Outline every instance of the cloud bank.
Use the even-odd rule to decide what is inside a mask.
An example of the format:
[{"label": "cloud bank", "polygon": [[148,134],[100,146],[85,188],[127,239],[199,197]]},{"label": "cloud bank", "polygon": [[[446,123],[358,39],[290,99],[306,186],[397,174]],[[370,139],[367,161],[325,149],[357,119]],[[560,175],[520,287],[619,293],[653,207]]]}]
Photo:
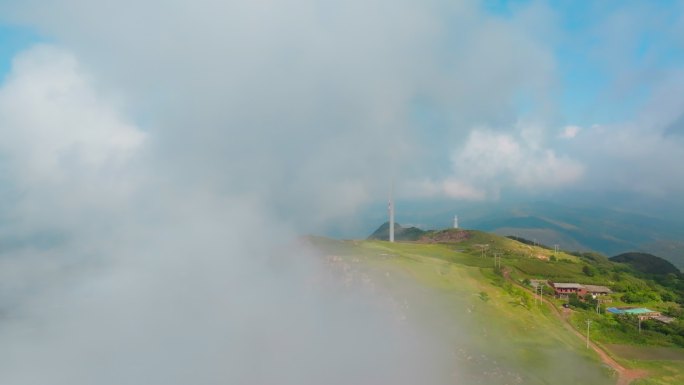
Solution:
[{"label": "cloud bank", "polygon": [[479,128],[472,130],[464,145],[453,152],[451,175],[440,181],[418,181],[408,191],[408,196],[444,196],[456,199],[471,201],[498,200],[504,189],[534,193],[540,191],[546,191],[573,185],[583,177],[584,171],[583,164],[565,155],[559,155],[540,138],[535,128],[523,127],[516,133],[508,133]]},{"label": "cloud bank", "polygon": [[450,368],[434,366],[432,354],[445,353],[411,325],[397,322],[398,314],[388,307],[388,299],[359,289],[343,289],[306,246],[296,243],[297,235],[282,221],[270,220],[271,213],[255,198],[227,194],[157,176],[148,134],[129,122],[108,95],[100,94],[75,56],[52,46],[39,46],[22,53],[14,62],[13,70],[0,90],[0,125],[4,130],[2,178],[13,188],[4,207],[5,217],[0,279],[2,284],[0,338],[3,343],[0,382],[10,384],[226,384],[280,383],[284,384],[415,383],[425,379],[440,384]]},{"label": "cloud bank", "polygon": [[[3,185],[2,309],[0,382],[11,384],[299,384],[447,383],[453,372],[449,352],[417,325],[400,323],[385,297],[359,289],[341,290],[333,282],[323,285],[310,283],[326,271],[308,248],[295,242],[298,235],[334,218],[346,216],[381,192],[421,148],[420,122],[411,122],[419,100],[427,98],[444,108],[461,103],[478,107],[470,120],[487,110],[488,96],[463,72],[482,73],[472,60],[496,55],[482,46],[503,38],[535,57],[544,54],[518,25],[485,17],[475,5],[376,1],[351,3],[338,7],[310,1],[278,2],[125,2],[117,4],[71,1],[3,4],[3,16],[32,27],[53,41],[20,54],[0,90],[0,128],[7,139],[0,148]],[[528,69],[519,58],[512,69],[492,61],[488,73],[512,94]],[[474,39],[459,42],[465,32],[472,32]],[[464,24],[457,32],[448,26]]]},{"label": "cloud bank", "polygon": [[[634,152],[611,152],[604,125],[567,131],[556,141],[558,106],[552,101],[559,83],[552,43],[557,33],[552,10],[540,3],[518,9],[510,18],[486,14],[476,2],[357,0],[336,4],[310,0],[274,1],[41,1],[2,2],[0,13],[6,21],[27,26],[51,42],[20,53],[0,90],[0,177],[2,320],[0,327],[0,382],[11,384],[315,384],[440,383],[450,367],[434,357],[444,357],[444,350],[411,325],[396,325],[382,298],[362,292],[341,293],[335,288],[309,287],[310,278],[325,273],[309,249],[294,242],[298,235],[355,214],[361,205],[385,196],[392,179],[421,181],[413,185],[415,195],[441,195],[468,200],[495,199],[511,189],[531,193],[566,188],[582,181],[603,184],[601,176],[620,169],[627,156],[631,166],[651,159],[648,169],[676,160],[682,145],[635,124],[615,127],[622,144]],[[663,128],[682,114],[676,98],[669,108],[672,120],[648,126]],[[520,109],[533,118],[550,124],[521,125]],[[616,171],[613,182],[628,186],[627,173]],[[652,174],[655,187],[665,186]]]}]

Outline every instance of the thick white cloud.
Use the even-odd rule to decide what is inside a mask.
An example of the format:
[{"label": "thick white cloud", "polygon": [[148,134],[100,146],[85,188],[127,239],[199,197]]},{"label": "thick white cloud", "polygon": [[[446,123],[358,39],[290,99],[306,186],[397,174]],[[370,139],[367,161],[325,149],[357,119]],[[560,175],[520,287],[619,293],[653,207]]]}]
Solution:
[{"label": "thick white cloud", "polygon": [[653,90],[645,106],[637,111],[634,118],[608,124],[596,124],[589,127],[582,128],[581,133],[572,140],[564,141],[564,150],[571,156],[582,161],[588,165],[581,188],[596,191],[610,191],[635,194],[652,199],[675,199],[684,191],[684,175],[681,168],[675,166],[684,158],[684,142],[682,135],[684,127],[681,123],[684,115],[684,74],[680,71],[667,71],[664,77],[653,85]]},{"label": "thick white cloud", "polygon": [[565,139],[572,139],[576,137],[580,132],[581,131],[581,127],[574,125],[568,125],[563,128],[559,137]]},{"label": "thick white cloud", "polygon": [[[5,271],[20,276],[5,303],[12,303],[12,321],[0,325],[0,382],[22,384],[187,384],[438,383],[444,370],[453,370],[438,357],[449,357],[438,344],[423,345],[414,327],[395,326],[396,314],[385,311],[385,300],[365,293],[342,294],[306,283],[323,272],[304,247],[291,246],[291,239],[332,219],[353,214],[360,204],[386,194],[391,178],[422,176],[436,164],[453,164],[444,182],[426,182],[424,190],[464,199],[492,198],[511,185],[519,189],[554,188],[578,179],[582,167],[545,146],[542,132],[468,129],[476,125],[507,127],[516,121],[519,103],[532,100],[536,114],[547,115],[553,106],[542,102],[555,85],[553,55],[540,36],[553,27],[542,23],[527,27],[529,20],[541,20],[547,10],[535,8],[518,20],[484,15],[475,2],[357,0],[336,4],[313,1],[110,1],[13,1],[1,11],[4,16],[35,29],[62,48],[39,47],[21,55],[1,92],[0,119],[10,138],[2,151],[3,178],[8,181],[12,215],[21,221],[19,229],[4,227],[2,235],[26,240],[2,255]],[[40,234],[48,234],[55,239],[36,247]],[[370,374],[366,364],[379,358],[383,361]]]},{"label": "thick white cloud", "polygon": [[[189,183],[213,184],[211,188],[238,191],[254,196],[303,226],[313,228],[329,219],[352,214],[356,207],[386,193],[391,177],[422,175],[436,163],[449,164],[449,151],[460,144],[473,124],[503,125],[514,123],[520,98],[543,105],[535,110],[551,108],[544,102],[554,86],[555,62],[545,40],[553,27],[544,22],[549,9],[537,6],[521,10],[521,17],[508,19],[487,16],[477,2],[349,1],[337,5],[308,0],[280,1],[120,2],[115,6],[89,1],[60,1],[22,2],[8,8],[4,14],[33,26],[66,45],[96,71],[102,84],[126,95],[128,105],[145,120],[155,158],[172,163],[173,178],[186,178]],[[435,113],[442,122],[436,126],[427,118],[417,118]]]},{"label": "thick white cloud", "polygon": [[82,258],[95,248],[101,249],[102,232],[111,232],[115,216],[121,218],[131,211],[131,198],[136,192],[138,175],[135,169],[135,160],[145,145],[145,134],[125,119],[113,99],[96,92],[92,81],[73,55],[53,46],[40,45],[21,53],[14,59],[11,71],[0,88],[0,178],[3,186],[0,190],[1,205],[0,240],[4,246],[0,250],[1,278],[4,295],[1,307],[11,306],[27,292],[40,292],[72,277],[71,265],[81,265],[77,270],[86,269],[97,260],[86,261]]},{"label": "thick white cloud", "polygon": [[[3,212],[13,221],[0,227],[0,310],[5,314],[0,323],[0,384],[56,384],[251,384],[258,383],[309,384],[386,383],[411,384],[424,380],[439,384],[452,370],[451,365],[435,364],[446,352],[411,324],[400,321],[390,299],[357,288],[344,290],[303,245],[296,244],[297,235],[280,221],[271,220],[272,214],[256,197],[218,191],[169,179],[169,169],[158,176],[159,163],[148,159],[159,153],[149,147],[150,136],[131,124],[112,99],[96,90],[96,83],[73,55],[55,47],[41,46],[20,54],[0,92],[0,131],[5,139],[0,147],[1,178],[13,191],[3,191]],[[351,183],[344,193],[353,194],[358,188]]]},{"label": "thick white cloud", "polygon": [[122,116],[113,98],[98,94],[88,75],[78,64],[74,56],[53,46],[37,46],[19,55],[14,59],[12,68],[0,90],[0,154],[2,161],[0,176],[5,182],[6,193],[3,205],[13,220],[10,232],[25,227],[35,230],[55,229],[66,230],[88,228],[83,222],[89,217],[94,219],[101,212],[123,206],[133,188],[132,183],[135,176],[130,164],[143,147],[147,135]]},{"label": "thick white cloud", "polygon": [[145,135],[131,124],[123,121],[110,102],[97,95],[72,55],[50,46],[37,46],[14,58],[12,70],[5,80],[0,93],[0,116],[2,120],[3,138],[0,149],[4,154],[16,159],[17,175],[28,180],[39,179],[58,179],[68,166],[64,167],[68,162],[90,168],[116,167],[141,145]]},{"label": "thick white cloud", "polygon": [[453,175],[441,182],[436,183],[440,188],[431,187],[431,191],[439,191],[442,195],[458,199],[474,200],[491,199],[499,199],[503,189],[509,188],[533,194],[573,185],[583,177],[584,167],[581,163],[566,156],[558,155],[554,149],[547,147],[538,135],[538,129],[521,128],[517,135],[482,129],[474,129],[463,147],[455,150],[452,156]]}]

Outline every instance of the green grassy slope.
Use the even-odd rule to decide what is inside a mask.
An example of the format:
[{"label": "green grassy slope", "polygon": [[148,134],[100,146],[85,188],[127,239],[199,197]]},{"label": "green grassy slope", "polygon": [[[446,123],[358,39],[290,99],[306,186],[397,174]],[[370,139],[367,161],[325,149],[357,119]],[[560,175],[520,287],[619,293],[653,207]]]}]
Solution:
[{"label": "green grassy slope", "polygon": [[[425,289],[411,303],[411,308],[431,330],[453,346],[453,358],[459,383],[478,384],[577,384],[603,384],[611,382],[611,371],[601,365],[596,354],[584,348],[581,341],[566,331],[550,308],[534,305],[530,295],[521,289],[506,286],[501,278],[492,272],[492,259],[454,250],[454,245],[442,244],[391,243],[379,241],[336,241],[318,238],[311,241],[319,248],[348,262],[357,260],[359,268],[374,276],[377,283],[393,292],[400,292],[410,281]],[[468,245],[475,245],[485,240],[498,244],[509,241],[504,238],[493,240],[482,233],[469,240]]]},{"label": "green grassy slope", "polygon": [[[352,260],[378,278],[378,283],[396,293],[409,282],[416,283],[427,290],[414,306],[414,310],[425,315],[424,321],[453,344],[459,367],[466,366],[462,375],[470,383],[610,383],[608,371],[593,353],[585,349],[581,340],[564,328],[562,322],[549,307],[535,305],[530,293],[510,283],[495,273],[493,255],[499,255],[511,278],[519,282],[526,278],[535,278],[626,287],[646,287],[654,285],[628,273],[630,268],[610,262],[605,257],[593,255],[576,256],[522,243],[511,239],[479,231],[451,230],[429,232],[419,242],[340,241],[323,238],[311,238],[312,243],[329,255],[336,255],[348,262]],[[658,361],[625,359],[615,356],[626,367],[647,368],[652,375],[640,383],[659,384],[671,383],[673,379],[684,381],[684,361]],[[671,341],[660,341],[655,333],[653,339],[633,339],[633,332],[611,328],[609,316],[603,316],[603,324],[596,319],[594,339],[603,344],[643,343],[652,345],[671,346]],[[575,311],[571,320],[578,328],[591,315],[590,311]],[[589,277],[583,270],[589,263],[597,273]],[[619,294],[614,296],[613,305],[622,305]],[[683,349],[669,348],[676,354],[684,354]],[[654,309],[667,303],[648,303]],[[498,369],[491,373],[492,364]],[[469,338],[461,338],[465,331]]]}]

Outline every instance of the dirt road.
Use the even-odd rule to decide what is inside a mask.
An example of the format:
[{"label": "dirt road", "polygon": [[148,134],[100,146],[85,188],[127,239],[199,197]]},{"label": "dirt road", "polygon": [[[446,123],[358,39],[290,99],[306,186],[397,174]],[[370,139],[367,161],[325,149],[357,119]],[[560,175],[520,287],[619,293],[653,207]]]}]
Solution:
[{"label": "dirt road", "polygon": [[[644,370],[630,369],[625,368],[616,361],[606,352],[600,347],[590,340],[589,345],[600,357],[603,363],[614,369],[618,376],[616,385],[627,385],[637,379],[642,378],[648,375],[648,372]],[[547,298],[543,298],[543,300],[554,312],[561,321],[564,327],[581,339],[586,341],[586,336],[573,327],[566,316]],[[506,279],[512,283],[526,290],[534,295],[532,291],[510,278],[510,274],[508,270],[504,270],[503,274]]]}]

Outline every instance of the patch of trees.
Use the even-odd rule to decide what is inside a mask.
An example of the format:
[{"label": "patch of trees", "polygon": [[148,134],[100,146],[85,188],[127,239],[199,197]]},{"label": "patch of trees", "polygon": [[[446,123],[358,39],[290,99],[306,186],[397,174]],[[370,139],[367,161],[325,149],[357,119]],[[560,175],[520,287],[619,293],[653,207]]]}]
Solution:
[{"label": "patch of trees", "polygon": [[[614,316],[618,328],[624,333],[633,336],[632,341],[638,341],[645,342],[653,339],[679,346],[684,348],[684,324],[680,319],[668,324],[652,319],[645,319],[640,322],[636,315],[623,314],[625,315]],[[639,332],[639,323],[641,323],[641,332]]]},{"label": "patch of trees", "polygon": [[[660,258],[644,253],[626,253],[609,259],[601,254],[593,252],[573,252],[572,254],[581,258],[584,263],[581,271],[588,277],[610,277],[613,282],[612,289],[617,292],[624,292],[622,299],[626,303],[669,302],[676,302],[684,305],[684,276],[670,263]],[[644,267],[635,268],[634,261],[645,264],[655,263],[656,267],[650,270]],[[648,274],[644,271],[671,271],[666,274]],[[633,264],[625,263],[629,259]]]},{"label": "patch of trees", "polygon": [[568,303],[571,307],[575,308],[588,310],[592,309],[596,309],[597,304],[597,300],[592,297],[591,294],[586,294],[582,299],[575,293],[571,293],[568,297]]},{"label": "patch of trees", "polygon": [[595,252],[571,252],[571,254],[576,256],[588,263],[593,265],[602,266],[611,266],[610,260],[602,254]]},{"label": "patch of trees", "polygon": [[651,291],[629,291],[622,295],[621,300],[626,303],[636,303],[657,302],[661,301],[661,297],[658,293]]},{"label": "patch of trees", "polygon": [[626,264],[632,267],[635,271],[646,274],[653,275],[662,275],[673,274],[681,278],[681,273],[678,268],[668,261],[664,259],[648,253],[631,252],[629,253],[624,253],[610,258],[611,261]]},{"label": "patch of trees", "polygon": [[546,245],[520,237],[512,235],[509,235],[505,237],[519,242],[525,244],[532,246],[535,246],[546,249],[550,250],[553,249]]},{"label": "patch of trees", "polygon": [[584,265],[582,269],[583,273],[587,276],[592,277],[596,275],[597,271],[597,269],[593,267],[588,265]]}]

